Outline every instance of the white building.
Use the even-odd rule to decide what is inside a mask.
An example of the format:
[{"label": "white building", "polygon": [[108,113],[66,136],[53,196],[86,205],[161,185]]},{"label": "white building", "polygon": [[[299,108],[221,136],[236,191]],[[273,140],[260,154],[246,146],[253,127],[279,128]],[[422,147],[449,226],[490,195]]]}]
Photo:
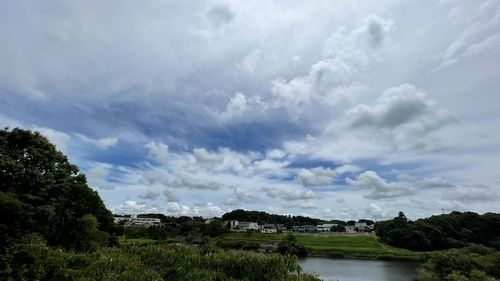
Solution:
[{"label": "white building", "polygon": [[367,226],[366,222],[357,222],[356,221],[355,226],[358,230],[359,231],[364,231],[365,227]]},{"label": "white building", "polygon": [[277,227],[275,225],[269,224],[265,224],[267,225],[263,225],[261,229],[261,233],[277,233]]},{"label": "white building", "polygon": [[332,227],[336,227],[338,225],[336,224],[319,224],[321,225],[317,225],[317,231],[320,232],[330,232]]},{"label": "white building", "polygon": [[160,226],[162,221],[158,218],[137,218],[135,215],[131,217],[114,217],[114,221],[115,223],[119,223],[125,221],[124,225],[125,227],[132,226],[142,226],[146,227],[155,226]]}]

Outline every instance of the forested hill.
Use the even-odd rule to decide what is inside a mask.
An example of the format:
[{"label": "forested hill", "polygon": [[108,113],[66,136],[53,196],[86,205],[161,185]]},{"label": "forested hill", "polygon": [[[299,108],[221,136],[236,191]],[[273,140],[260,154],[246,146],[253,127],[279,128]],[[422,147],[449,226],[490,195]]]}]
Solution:
[{"label": "forested hill", "polygon": [[449,214],[439,215],[413,221],[407,219],[404,213],[400,212],[398,216],[391,220],[378,222],[375,225],[375,232],[383,241],[393,246],[405,248],[413,250],[434,250],[465,247],[471,243],[481,244],[498,249],[500,249],[500,214],[492,213],[486,213],[482,215],[472,212],[453,212]]}]

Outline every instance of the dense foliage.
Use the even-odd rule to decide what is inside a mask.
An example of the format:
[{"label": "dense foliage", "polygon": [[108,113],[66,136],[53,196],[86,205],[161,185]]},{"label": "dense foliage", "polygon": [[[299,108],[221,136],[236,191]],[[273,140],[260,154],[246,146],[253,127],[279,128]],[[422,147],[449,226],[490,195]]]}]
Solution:
[{"label": "dense foliage", "polygon": [[462,249],[455,249],[434,253],[424,264],[418,276],[418,281],[439,281],[443,280],[448,281],[491,281],[500,280],[500,252],[494,250],[480,245],[472,245]]},{"label": "dense foliage", "polygon": [[264,255],[248,252],[211,250],[207,252],[205,248],[199,249],[193,249],[182,247],[143,247],[103,248],[91,253],[76,253],[66,252],[48,247],[37,239],[32,239],[19,245],[13,253],[5,257],[9,267],[0,273],[0,280],[64,280],[68,281],[75,280],[137,281],[166,280],[246,280],[251,281],[282,280],[311,281],[319,279],[307,274],[303,274],[294,257],[278,255]]},{"label": "dense foliage", "polygon": [[392,220],[379,222],[375,223],[375,232],[383,241],[393,246],[414,250],[434,250],[464,247],[471,243],[481,244],[500,249],[500,214],[488,213],[481,215],[471,212],[454,212],[414,221],[409,221],[401,211],[399,215]]},{"label": "dense foliage", "polygon": [[288,227],[295,225],[317,225],[321,220],[308,217],[300,216],[295,216],[271,214],[265,212],[259,211],[246,211],[241,209],[237,209],[230,212],[226,213],[221,218],[226,221],[228,220],[249,221],[257,222],[260,224],[282,224]]},{"label": "dense foliage", "polygon": [[74,165],[45,138],[38,133],[19,129],[5,129],[0,131],[0,251],[3,252],[17,240],[30,233],[37,233],[44,237],[50,245],[61,246],[68,249],[85,250],[94,249],[108,243],[108,232],[112,231],[113,221],[111,213],[106,209],[98,194],[87,185],[85,176],[79,173],[78,168]]},{"label": "dense foliage", "polygon": [[286,255],[302,256],[306,256],[306,250],[304,246],[298,243],[295,236],[289,234],[283,239],[279,241],[277,248],[277,252]]}]

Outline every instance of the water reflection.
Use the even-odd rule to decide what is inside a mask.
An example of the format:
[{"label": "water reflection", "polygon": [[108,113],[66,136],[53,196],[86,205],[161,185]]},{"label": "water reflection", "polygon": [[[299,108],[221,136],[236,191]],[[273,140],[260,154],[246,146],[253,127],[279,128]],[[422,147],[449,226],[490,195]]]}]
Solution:
[{"label": "water reflection", "polygon": [[309,258],[300,259],[299,262],[305,272],[315,273],[325,281],[407,281],[411,281],[416,279],[418,264],[409,262],[386,261],[372,260],[338,259],[323,258],[315,257],[307,257]]}]

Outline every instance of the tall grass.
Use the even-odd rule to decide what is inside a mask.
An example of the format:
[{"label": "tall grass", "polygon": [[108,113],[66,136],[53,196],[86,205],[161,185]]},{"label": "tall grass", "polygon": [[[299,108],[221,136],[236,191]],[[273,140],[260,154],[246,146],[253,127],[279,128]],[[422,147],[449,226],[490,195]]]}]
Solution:
[{"label": "tall grass", "polygon": [[164,246],[160,247],[150,246],[141,247],[131,246],[119,248],[102,248],[92,253],[74,253],[48,247],[41,243],[34,242],[24,244],[17,247],[4,258],[0,280],[69,280],[88,281],[92,280],[115,281],[182,280],[256,280],[305,280],[310,281],[319,279],[311,275],[302,273],[300,267],[294,257],[277,255],[264,255],[250,252],[234,251],[222,251],[212,247],[197,249],[173,246]]}]

